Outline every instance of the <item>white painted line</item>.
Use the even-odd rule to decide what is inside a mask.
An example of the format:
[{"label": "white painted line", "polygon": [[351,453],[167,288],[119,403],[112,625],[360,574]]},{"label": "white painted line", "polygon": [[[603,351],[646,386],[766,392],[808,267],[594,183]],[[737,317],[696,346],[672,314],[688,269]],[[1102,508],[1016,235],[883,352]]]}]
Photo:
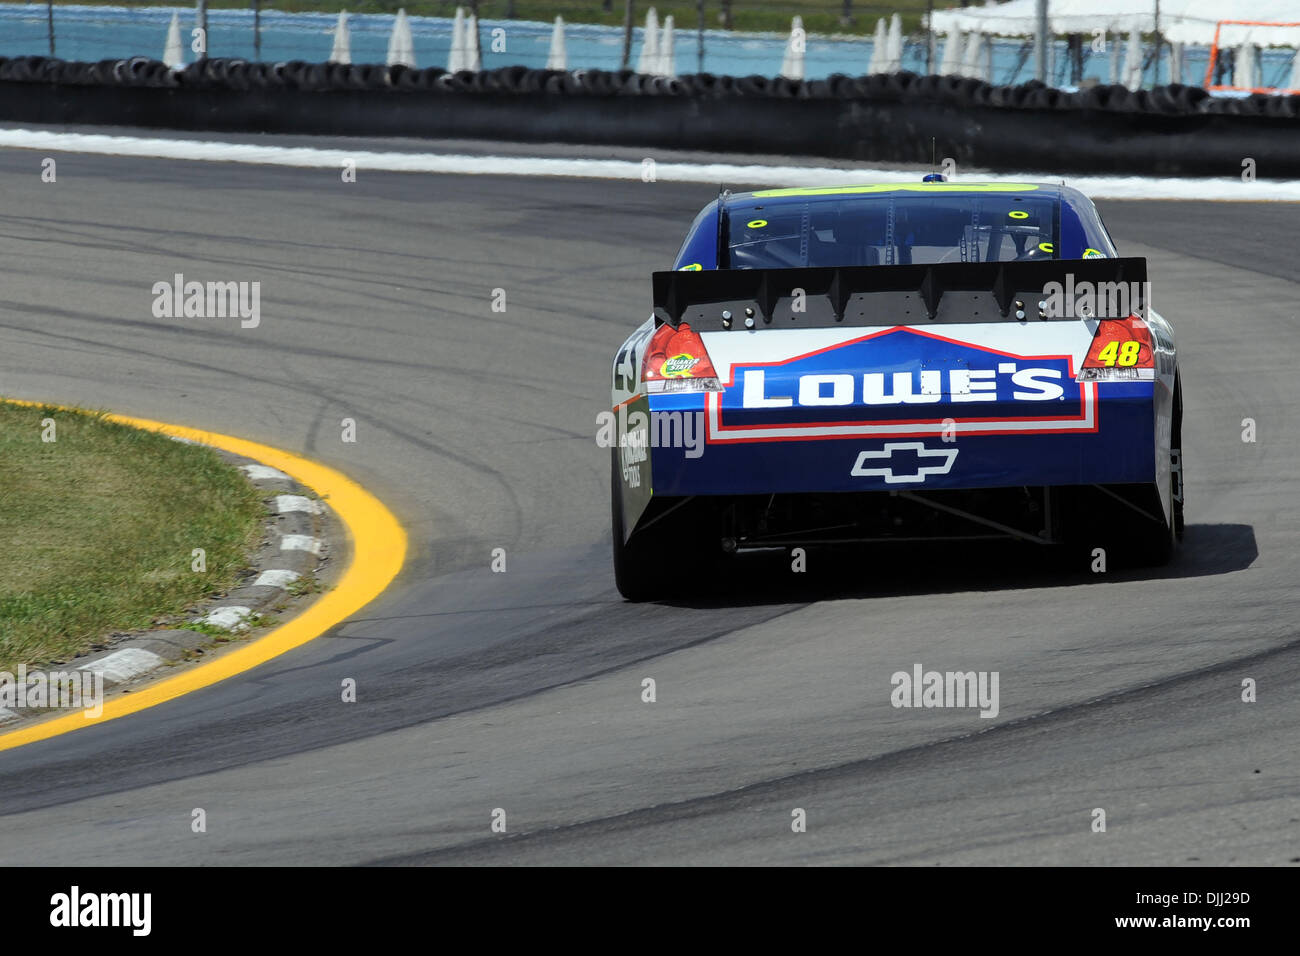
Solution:
[{"label": "white painted line", "polygon": [[267,586],[286,589],[301,576],[297,573],[289,570],[274,569],[264,571],[252,582],[252,586]]},{"label": "white painted line", "polygon": [[281,551],[306,551],[319,556],[323,551],[323,542],[319,539],[307,535],[287,534],[281,536]]},{"label": "white painted line", "polygon": [[252,610],[245,606],[227,606],[214,609],[202,618],[200,622],[232,631],[245,629],[248,625],[246,620],[252,615]]},{"label": "white painted line", "polygon": [[254,481],[265,480],[288,480],[289,476],[283,472],[269,466],[258,464],[247,464],[240,467],[246,474],[249,479]]},{"label": "white painted line", "polygon": [[[12,129],[1,129],[0,147],[135,157],[336,169],[354,161],[358,169],[395,172],[599,178],[642,182],[642,161],[359,151],[258,145]],[[1247,184],[1238,177],[1210,178],[1166,178],[1103,176],[1068,177],[1067,183],[1098,199],[1275,200],[1300,201],[1300,180],[1257,180]],[[869,182],[918,182],[922,171],[876,168],[863,164],[850,169],[733,164],[664,162],[656,164],[656,181],[765,186],[829,186]],[[1060,179],[1040,174],[984,174],[971,182],[1035,182]]]},{"label": "white painted line", "polygon": [[110,654],[103,658],[80,666],[78,670],[103,674],[105,680],[116,683],[120,683],[161,666],[164,659],[153,652],[139,648],[124,648]]},{"label": "white painted line", "polygon": [[279,514],[296,513],[320,514],[323,512],[323,507],[318,501],[297,495],[282,494],[275,497],[275,505]]}]

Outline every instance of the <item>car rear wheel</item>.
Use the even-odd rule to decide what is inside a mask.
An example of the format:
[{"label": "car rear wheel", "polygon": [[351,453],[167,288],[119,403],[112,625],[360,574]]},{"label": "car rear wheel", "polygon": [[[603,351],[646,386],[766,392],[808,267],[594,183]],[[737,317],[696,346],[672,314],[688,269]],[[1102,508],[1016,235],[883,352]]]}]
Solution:
[{"label": "car rear wheel", "polygon": [[1176,528],[1163,519],[1158,523],[1145,519],[1123,540],[1121,558],[1125,564],[1140,567],[1156,567],[1168,564],[1176,551],[1177,539]]},{"label": "car rear wheel", "polygon": [[1182,455],[1181,446],[1182,395],[1180,383],[1176,378],[1171,424],[1170,479],[1169,493],[1171,500],[1170,519],[1160,521],[1158,526],[1149,520],[1142,523],[1125,543],[1125,557],[1130,563],[1140,566],[1163,566],[1171,561],[1183,536],[1184,528]]},{"label": "car rear wheel", "polygon": [[616,455],[611,460],[611,512],[613,563],[616,588],[625,599],[636,602],[651,600],[661,595],[664,581],[669,577],[666,551],[662,536],[645,530],[624,541],[622,486],[618,470]]}]

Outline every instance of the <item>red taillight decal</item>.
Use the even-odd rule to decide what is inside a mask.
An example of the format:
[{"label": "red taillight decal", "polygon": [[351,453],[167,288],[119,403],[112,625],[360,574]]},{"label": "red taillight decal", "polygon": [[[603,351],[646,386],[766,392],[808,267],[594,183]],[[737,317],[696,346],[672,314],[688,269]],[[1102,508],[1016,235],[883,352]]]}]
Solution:
[{"label": "red taillight decal", "polygon": [[1107,319],[1100,322],[1088,353],[1083,363],[1083,368],[1143,368],[1150,369],[1155,367],[1152,337],[1149,328],[1141,318],[1133,315],[1126,319]]},{"label": "red taillight decal", "polygon": [[700,336],[692,330],[688,323],[681,323],[676,329],[665,323],[654,332],[649,342],[643,367],[643,381],[679,378],[716,378],[716,373]]}]

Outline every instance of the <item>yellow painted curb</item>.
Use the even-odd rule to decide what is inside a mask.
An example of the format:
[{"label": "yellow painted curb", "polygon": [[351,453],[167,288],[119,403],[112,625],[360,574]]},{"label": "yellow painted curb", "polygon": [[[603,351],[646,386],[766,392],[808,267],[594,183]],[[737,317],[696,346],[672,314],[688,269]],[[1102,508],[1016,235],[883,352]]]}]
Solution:
[{"label": "yellow painted curb", "polygon": [[[352,543],[351,561],[338,583],[298,616],[261,637],[196,668],[106,702],[99,718],[89,718],[80,711],[55,718],[0,735],[0,752],[132,714],[237,675],[311,641],[344,620],[378,596],[396,576],[404,563],[407,544],[406,532],[388,509],[364,488],[334,469],[273,447],[235,437],[144,419],[108,414],[103,418],[118,423],[198,442],[280,469],[325,498],[348,530]],[[33,407],[57,407],[42,403],[4,399],[11,404]]]}]

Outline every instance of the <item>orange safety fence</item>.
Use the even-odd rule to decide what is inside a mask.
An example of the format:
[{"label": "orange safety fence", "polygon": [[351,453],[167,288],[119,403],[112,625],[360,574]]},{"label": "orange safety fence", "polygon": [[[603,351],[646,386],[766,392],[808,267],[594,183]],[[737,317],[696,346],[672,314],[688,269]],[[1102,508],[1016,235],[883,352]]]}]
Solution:
[{"label": "orange safety fence", "polygon": [[1255,87],[1249,88],[1213,83],[1215,67],[1218,59],[1220,44],[1220,33],[1223,25],[1263,26],[1270,27],[1300,27],[1300,22],[1282,22],[1235,20],[1224,20],[1217,23],[1203,87],[1211,91],[1237,91],[1268,94],[1284,93],[1293,94],[1300,94],[1300,89],[1290,89],[1275,87]]}]

